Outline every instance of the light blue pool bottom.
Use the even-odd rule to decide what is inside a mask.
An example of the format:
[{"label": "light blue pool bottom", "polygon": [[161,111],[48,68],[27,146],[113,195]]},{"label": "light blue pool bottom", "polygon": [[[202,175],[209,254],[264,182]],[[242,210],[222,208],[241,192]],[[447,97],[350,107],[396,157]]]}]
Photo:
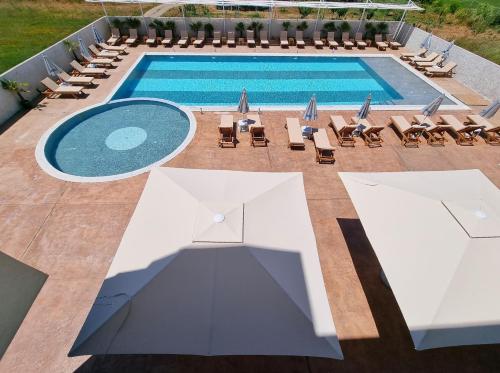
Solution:
[{"label": "light blue pool bottom", "polygon": [[[387,57],[288,56],[196,55],[145,55],[115,93],[112,99],[131,97],[154,97],[166,99],[185,105],[198,107],[223,106],[232,106],[237,105],[242,89],[247,89],[250,105],[263,106],[288,106],[306,105],[312,95],[316,94],[318,105],[361,105],[370,93],[373,105],[425,105],[441,94],[437,90],[398,62]],[[454,104],[450,100],[446,99],[444,104]]]},{"label": "light blue pool bottom", "polygon": [[190,131],[190,120],[186,113],[177,107],[164,102],[152,100],[142,99],[138,100],[120,100],[97,106],[79,113],[65,121],[50,134],[46,142],[44,150],[45,157],[52,167],[65,174],[83,177],[102,177],[128,173],[141,169],[161,160],[173,153],[184,143]]}]

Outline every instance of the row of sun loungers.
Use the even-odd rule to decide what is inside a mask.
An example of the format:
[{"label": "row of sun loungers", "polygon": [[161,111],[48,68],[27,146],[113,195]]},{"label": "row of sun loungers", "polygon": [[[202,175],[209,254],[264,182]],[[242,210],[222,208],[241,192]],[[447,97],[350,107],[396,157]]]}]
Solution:
[{"label": "row of sun loungers", "polygon": [[74,59],[70,64],[73,69],[71,75],[61,70],[57,75],[60,81],[56,82],[48,76],[40,82],[47,88],[42,93],[49,98],[54,98],[64,96],[79,98],[84,96],[84,87],[96,86],[96,78],[103,78],[107,76],[108,72],[107,68],[113,67],[114,62],[120,61],[119,55],[127,54],[127,46],[108,45],[104,43],[100,43],[88,47],[94,57],[88,59],[84,56],[82,56],[85,61],[83,65]]},{"label": "row of sun loungers", "polygon": [[447,63],[443,66],[439,66],[443,61],[443,56],[435,52],[430,53],[426,55],[428,49],[422,48],[417,51],[413,53],[401,53],[400,58],[403,60],[408,62],[418,70],[423,71],[426,76],[433,77],[452,77],[454,70],[457,66],[457,64],[451,61]]},{"label": "row of sun loungers", "polygon": [[[500,125],[495,125],[479,115],[468,115],[466,123],[462,122],[452,115],[440,115],[439,120],[436,124],[429,118],[422,115],[414,115],[411,121],[400,115],[390,116],[389,123],[401,137],[401,144],[406,147],[417,148],[424,138],[430,146],[443,146],[446,141],[445,134],[447,132],[453,135],[458,145],[473,145],[481,131],[484,135],[486,143],[493,145],[500,145]],[[368,147],[382,147],[381,133],[386,126],[374,125],[366,119],[360,119],[356,117],[351,117],[348,123],[342,115],[331,115],[329,124],[337,138],[340,146],[345,147],[355,147],[356,137],[360,137]],[[335,149],[329,141],[325,128],[314,129],[310,137],[313,141],[316,153],[316,160],[320,163],[333,163],[335,159],[334,155]],[[219,138],[218,143],[220,147],[236,147],[237,142],[236,135],[235,122],[232,115],[222,115],[219,127]],[[288,136],[288,148],[293,149],[305,149],[304,134],[298,118],[286,118],[285,126]],[[267,146],[268,141],[265,134],[265,128],[262,124],[258,115],[248,115],[246,119],[249,123],[250,143],[254,146]]]}]

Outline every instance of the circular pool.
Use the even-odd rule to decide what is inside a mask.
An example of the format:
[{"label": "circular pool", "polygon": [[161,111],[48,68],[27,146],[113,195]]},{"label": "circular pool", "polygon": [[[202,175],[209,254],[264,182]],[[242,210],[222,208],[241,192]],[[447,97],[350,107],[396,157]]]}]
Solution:
[{"label": "circular pool", "polygon": [[116,180],[136,175],[165,162],[177,155],[192,140],[196,127],[196,121],[191,112],[165,100],[140,98],[117,100],[87,108],[64,119],[44,134],[37,147],[36,156],[41,167],[51,175],[68,181],[88,181],[92,182]]}]

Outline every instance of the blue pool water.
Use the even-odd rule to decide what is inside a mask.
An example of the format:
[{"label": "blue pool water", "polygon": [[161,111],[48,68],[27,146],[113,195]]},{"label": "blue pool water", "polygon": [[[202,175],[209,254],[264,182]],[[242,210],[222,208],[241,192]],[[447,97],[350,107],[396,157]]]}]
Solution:
[{"label": "blue pool water", "polygon": [[[312,95],[316,94],[319,105],[355,105],[362,104],[368,95],[372,94],[372,103],[376,105],[425,105],[441,93],[396,61],[383,57],[362,57],[251,56],[171,55],[145,55],[114,95],[112,99],[132,97],[152,97],[166,99],[188,106],[233,106],[237,104],[243,88],[247,89],[250,105],[272,106],[295,105],[306,105]],[[453,103],[448,100],[445,104]]]},{"label": "blue pool water", "polygon": [[186,138],[190,129],[190,120],[184,112],[174,106],[162,102],[146,100],[111,102],[101,106],[95,107],[74,116],[61,125],[49,136],[44,149],[46,158],[53,167],[64,173],[77,176],[96,177],[115,175],[129,172],[143,168],[164,158],[176,150]]}]

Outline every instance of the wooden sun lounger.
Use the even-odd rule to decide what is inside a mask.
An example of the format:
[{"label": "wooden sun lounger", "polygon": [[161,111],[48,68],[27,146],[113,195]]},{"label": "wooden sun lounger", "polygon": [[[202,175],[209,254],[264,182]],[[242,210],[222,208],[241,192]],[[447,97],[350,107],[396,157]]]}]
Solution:
[{"label": "wooden sun lounger", "polygon": [[268,38],[267,31],[261,31],[260,34],[260,44],[262,48],[269,48],[269,43]]},{"label": "wooden sun lounger", "polygon": [[131,45],[135,44],[138,40],[138,38],[137,29],[130,29],[129,31],[129,35],[127,39],[125,40],[125,44],[130,45]]},{"label": "wooden sun lounger", "polygon": [[418,60],[415,64],[415,68],[418,70],[427,70],[425,69],[430,68],[434,67],[440,69],[437,65],[440,64],[443,59],[443,57],[442,56],[438,56],[436,59],[430,62],[418,62]]},{"label": "wooden sun lounger", "polygon": [[324,45],[323,41],[321,40],[321,36],[320,32],[314,32],[313,37],[315,47],[319,49],[322,49]]},{"label": "wooden sun lounger", "polygon": [[189,39],[188,34],[186,31],[181,31],[181,37],[179,41],[177,43],[178,46],[183,47],[187,47],[189,43]]},{"label": "wooden sun lounger", "polygon": [[218,127],[219,133],[219,138],[218,143],[219,147],[223,148],[224,146],[229,145],[235,148],[236,146],[236,139],[234,129],[234,121],[232,115],[221,115],[221,121]]},{"label": "wooden sun lounger", "polygon": [[333,49],[337,49],[339,45],[338,44],[336,40],[335,42],[335,32],[328,32],[327,37],[327,44],[329,48]]},{"label": "wooden sun lounger", "polygon": [[247,30],[246,34],[247,38],[247,46],[251,48],[256,46],[255,38],[253,30]]},{"label": "wooden sun lounger", "polygon": [[477,135],[478,135],[482,126],[472,125],[466,125],[460,121],[453,115],[440,115],[440,123],[443,123],[449,126],[449,128],[455,136],[456,143],[459,145],[472,146],[477,139]]},{"label": "wooden sun lounger", "polygon": [[500,145],[500,124],[494,124],[489,121],[485,118],[479,115],[467,115],[467,120],[466,125],[472,125],[479,126],[483,129],[482,133],[486,142],[491,145]]},{"label": "wooden sun lounger", "polygon": [[430,62],[434,60],[438,57],[438,53],[434,52],[433,52],[428,55],[429,56],[423,57],[411,57],[409,58],[410,62],[411,65],[415,65],[415,63],[420,62]]},{"label": "wooden sun lounger", "polygon": [[375,37],[375,44],[379,51],[385,51],[388,47],[388,46],[384,41],[383,43],[383,38],[381,34],[376,34]]},{"label": "wooden sun lounger", "polygon": [[411,58],[416,57],[420,57],[424,56],[427,51],[427,49],[425,48],[420,48],[418,51],[414,52],[405,52],[401,53],[400,58],[402,60],[408,60]]},{"label": "wooden sun lounger", "polygon": [[220,47],[222,46],[221,37],[221,33],[220,31],[216,31],[215,30],[213,39],[212,44],[215,47]]},{"label": "wooden sun lounger", "polygon": [[341,146],[348,146],[355,147],[355,141],[353,133],[356,129],[356,125],[349,125],[342,116],[338,115],[330,115],[330,125],[333,129],[333,130],[337,137],[338,141]]},{"label": "wooden sun lounger", "polygon": [[97,47],[93,45],[89,45],[88,47],[92,54],[97,58],[107,58],[115,60],[119,60],[118,59],[119,52],[114,51],[104,50],[100,51]]},{"label": "wooden sun lounger", "polygon": [[227,43],[228,47],[236,47],[235,37],[234,32],[228,32],[227,35]]},{"label": "wooden sun lounger", "polygon": [[401,116],[391,116],[389,125],[390,124],[398,131],[401,136],[401,144],[406,147],[413,147],[417,148],[420,142],[420,138],[425,130],[424,126],[417,125],[413,125],[407,121],[405,117]]},{"label": "wooden sun lounger", "polygon": [[280,44],[281,48],[288,48],[289,46],[288,39],[288,35],[287,31],[281,31],[280,36]]},{"label": "wooden sun lounger", "polygon": [[93,68],[85,67],[78,63],[77,61],[73,60],[70,64],[73,68],[74,69],[72,73],[75,76],[88,76],[103,77],[107,75],[107,72],[105,68]]},{"label": "wooden sun lounger", "polygon": [[203,47],[205,40],[205,32],[203,31],[198,31],[197,38],[194,42],[193,44],[195,48],[199,48]]},{"label": "wooden sun lounger", "polygon": [[77,76],[71,76],[65,72],[63,71],[57,74],[62,81],[74,85],[82,85],[91,86],[95,85],[94,81],[95,77]]},{"label": "wooden sun lounger", "polygon": [[382,126],[377,126],[371,125],[369,121],[365,119],[358,120],[358,118],[354,116],[355,117],[351,117],[351,123],[356,125],[360,124],[364,126],[364,128],[361,132],[361,136],[367,146],[371,148],[374,147],[381,147],[383,140],[380,136],[380,132],[386,127]]},{"label": "wooden sun lounger", "polygon": [[320,163],[334,163],[335,161],[334,152],[335,148],[330,144],[327,134],[326,129],[322,128],[319,128],[318,131],[313,133],[313,138],[316,151],[316,161]]},{"label": "wooden sun lounger", "polygon": [[365,49],[367,45],[367,43],[363,40],[362,35],[363,34],[358,32],[355,36],[355,43],[359,50],[360,49]]},{"label": "wooden sun lounger", "polygon": [[342,43],[344,48],[347,49],[352,49],[354,45],[355,44],[350,41],[350,33],[348,32],[343,32],[342,35]]},{"label": "wooden sun lounger", "polygon": [[260,120],[259,115],[253,115],[249,114],[247,117],[247,123],[249,124],[250,140],[251,145],[255,147],[258,146],[267,146],[268,141],[265,135],[265,129]]},{"label": "wooden sun lounger", "polygon": [[300,126],[299,120],[296,118],[286,118],[286,124],[285,126],[288,132],[288,147],[291,149],[295,147],[305,149],[305,145]]},{"label": "wooden sun lounger", "polygon": [[102,50],[106,50],[120,53],[121,54],[126,54],[127,52],[127,46],[122,46],[108,45],[104,43],[99,43],[98,45]]},{"label": "wooden sun lounger", "polygon": [[457,64],[453,62],[448,62],[445,66],[441,67],[429,67],[425,69],[425,75],[432,77],[442,76],[445,77],[452,77],[454,69],[457,67]]},{"label": "wooden sun lounger", "polygon": [[118,28],[112,28],[111,31],[111,36],[107,41],[108,44],[111,45],[115,45],[120,39],[120,33]]},{"label": "wooden sun lounger", "polygon": [[429,118],[422,115],[414,115],[413,119],[412,124],[418,125],[425,128],[424,136],[425,134],[427,138],[427,143],[432,146],[444,146],[444,143],[447,141],[444,135],[446,131],[447,131],[449,127],[448,125],[436,124]]},{"label": "wooden sun lounger", "polygon": [[393,35],[389,34],[388,36],[387,34],[387,39],[389,47],[390,48],[394,50],[398,50],[398,49],[403,46],[398,42],[393,40]]},{"label": "wooden sun lounger", "polygon": [[161,42],[162,45],[167,46],[172,46],[173,39],[172,30],[165,30],[164,33],[164,37]]},{"label": "wooden sun lounger", "polygon": [[105,58],[93,58],[90,60],[86,59],[83,55],[83,58],[88,62],[86,63],[91,64],[99,66],[113,67],[113,59]]},{"label": "wooden sun lounger", "polygon": [[51,79],[47,77],[40,82],[48,88],[42,92],[45,96],[49,98],[53,98],[61,96],[71,96],[75,98],[79,98],[84,94],[83,87],[79,86],[65,85],[59,85]]},{"label": "wooden sun lounger", "polygon": [[303,39],[303,31],[296,31],[296,37],[295,35],[296,40],[296,44],[297,48],[303,48],[305,47],[305,43]]},{"label": "wooden sun lounger", "polygon": [[146,44],[150,46],[156,45],[157,32],[155,28],[149,28],[148,31],[148,36],[146,40]]}]

